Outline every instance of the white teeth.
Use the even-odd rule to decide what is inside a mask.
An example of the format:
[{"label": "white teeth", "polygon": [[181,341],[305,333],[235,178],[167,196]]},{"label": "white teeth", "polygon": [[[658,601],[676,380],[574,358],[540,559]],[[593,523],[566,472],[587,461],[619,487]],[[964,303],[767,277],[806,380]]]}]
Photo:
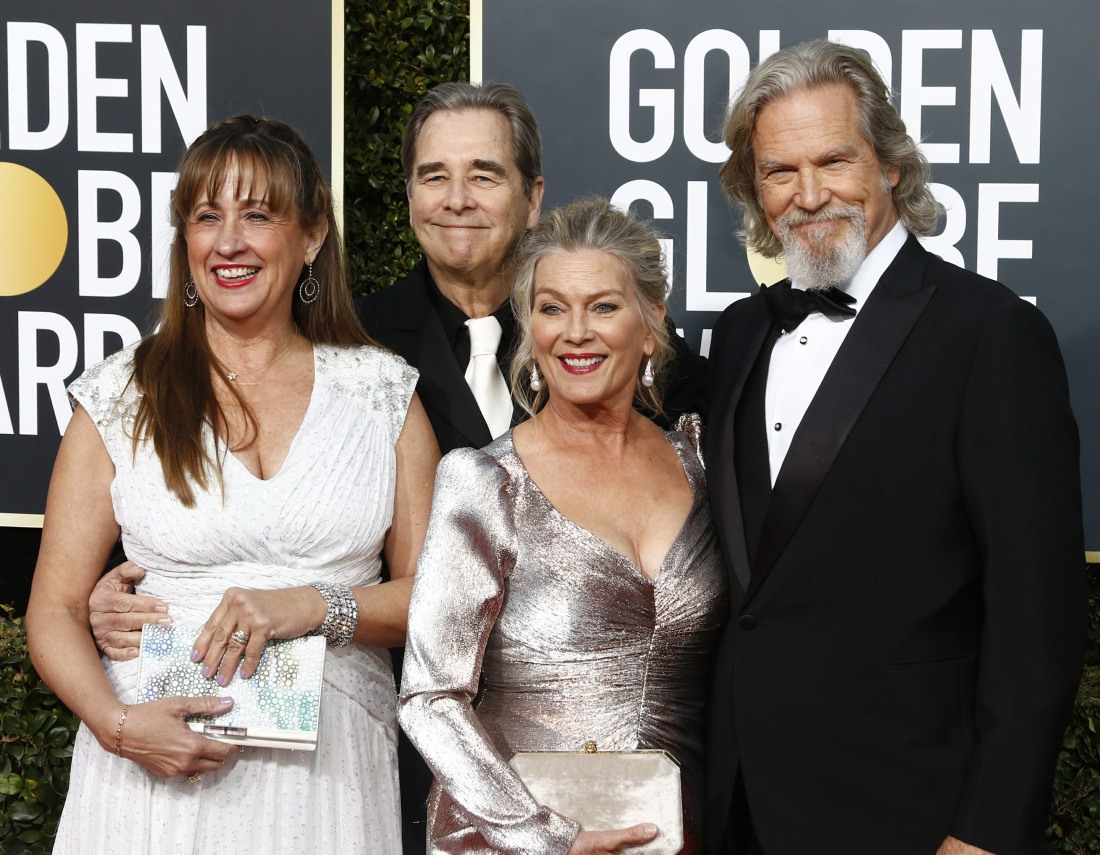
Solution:
[{"label": "white teeth", "polygon": [[219,278],[226,280],[232,280],[250,277],[259,271],[257,267],[236,267],[234,268],[220,268],[218,271]]},{"label": "white teeth", "polygon": [[562,360],[571,367],[579,368],[588,367],[603,361],[604,357],[600,356],[592,356],[594,357],[574,358],[566,357]]}]

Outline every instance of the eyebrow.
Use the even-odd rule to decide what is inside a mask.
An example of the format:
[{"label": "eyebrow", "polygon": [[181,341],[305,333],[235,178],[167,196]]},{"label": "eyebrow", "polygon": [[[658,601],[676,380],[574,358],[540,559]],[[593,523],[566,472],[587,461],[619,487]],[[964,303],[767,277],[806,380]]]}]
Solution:
[{"label": "eyebrow", "polygon": [[[490,172],[497,175],[506,175],[506,168],[501,164],[493,160],[477,158],[469,161],[469,167],[477,170]],[[446,168],[444,163],[440,161],[436,161],[417,165],[416,172],[417,177],[421,177],[425,175],[440,171]]]}]

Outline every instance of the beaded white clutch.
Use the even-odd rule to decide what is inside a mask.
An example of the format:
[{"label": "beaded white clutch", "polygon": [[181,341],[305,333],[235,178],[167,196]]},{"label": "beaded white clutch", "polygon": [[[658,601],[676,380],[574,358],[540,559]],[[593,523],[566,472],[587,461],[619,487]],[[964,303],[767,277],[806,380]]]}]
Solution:
[{"label": "beaded white clutch", "polygon": [[190,661],[190,652],[202,626],[197,624],[175,623],[170,625],[145,624],[142,632],[138,702],[147,702],[174,696],[203,697],[233,696],[234,706],[229,712],[216,716],[195,716],[187,719],[191,729],[207,736],[240,745],[314,750],[316,746],[322,677],[326,641],[321,635],[268,641],[255,674],[247,679],[237,677],[224,689],[213,680],[201,677],[200,664]]},{"label": "beaded white clutch", "polygon": [[680,769],[674,758],[662,750],[596,751],[591,741],[583,752],[517,752],[509,762],[538,802],[580,823],[582,830],[595,831],[624,828],[643,822],[656,824],[659,835],[650,843],[630,848],[629,852],[650,855],[675,855],[683,848],[683,818]]}]

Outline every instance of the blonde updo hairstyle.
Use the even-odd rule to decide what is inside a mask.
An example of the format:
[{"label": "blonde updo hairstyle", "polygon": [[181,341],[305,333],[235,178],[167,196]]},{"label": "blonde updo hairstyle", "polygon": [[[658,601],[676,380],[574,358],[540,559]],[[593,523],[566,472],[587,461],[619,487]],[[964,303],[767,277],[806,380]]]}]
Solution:
[{"label": "blonde updo hairstyle", "polygon": [[640,382],[645,366],[645,359],[638,365],[634,407],[650,415],[662,413],[662,370],[671,362],[673,351],[664,317],[655,307],[664,305],[667,292],[667,279],[658,236],[649,224],[640,220],[631,212],[618,210],[604,197],[588,197],[554,209],[526,234],[514,252],[509,269],[512,286],[512,300],[519,336],[511,364],[510,379],[514,398],[532,416],[545,406],[549,393],[545,383],[537,393],[530,388],[531,369],[534,363],[531,326],[534,303],[537,264],[552,253],[595,250],[611,254],[623,264],[634,287],[646,329],[655,341],[655,349],[650,358],[656,381],[650,388]]}]

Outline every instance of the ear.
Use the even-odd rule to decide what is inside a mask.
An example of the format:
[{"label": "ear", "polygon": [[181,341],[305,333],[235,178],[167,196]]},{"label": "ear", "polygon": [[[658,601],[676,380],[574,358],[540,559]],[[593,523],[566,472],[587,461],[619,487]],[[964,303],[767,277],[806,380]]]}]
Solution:
[{"label": "ear", "polygon": [[[661,324],[665,322],[667,311],[666,305],[662,302],[652,304],[651,308],[653,313],[656,317],[657,322]],[[644,353],[648,357],[652,355],[656,347],[656,342],[654,336],[647,331],[643,348]]]},{"label": "ear", "polygon": [[544,179],[540,176],[535,181],[528,199],[528,213],[526,223],[526,227],[529,231],[538,223],[541,213],[541,207],[544,191]]},{"label": "ear", "polygon": [[888,182],[891,189],[896,187],[900,180],[900,169],[896,166],[890,168],[887,173]]},{"label": "ear", "polygon": [[327,220],[324,220],[316,226],[306,231],[306,248],[305,259],[306,263],[312,263],[315,259],[328,235],[329,227]]}]

